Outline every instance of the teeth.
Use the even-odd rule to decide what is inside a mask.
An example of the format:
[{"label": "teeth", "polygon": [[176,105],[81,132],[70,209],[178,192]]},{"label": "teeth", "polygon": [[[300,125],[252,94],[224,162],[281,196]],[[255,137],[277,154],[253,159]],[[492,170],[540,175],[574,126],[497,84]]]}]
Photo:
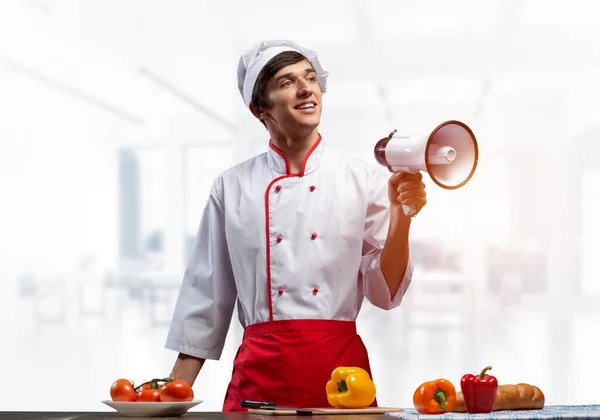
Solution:
[{"label": "teeth", "polygon": [[298,109],[301,109],[314,108],[314,104],[310,103],[306,104],[305,104],[298,107]]}]

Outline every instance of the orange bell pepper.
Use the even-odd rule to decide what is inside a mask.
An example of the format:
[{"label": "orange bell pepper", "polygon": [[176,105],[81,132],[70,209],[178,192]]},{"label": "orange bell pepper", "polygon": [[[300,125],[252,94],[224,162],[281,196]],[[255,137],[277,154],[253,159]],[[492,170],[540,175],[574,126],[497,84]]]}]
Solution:
[{"label": "orange bell pepper", "polygon": [[364,408],[370,406],[375,399],[376,393],[376,388],[367,371],[358,367],[338,367],[331,373],[331,378],[326,385],[327,398],[330,405],[337,408]]},{"label": "orange bell pepper", "polygon": [[416,410],[422,414],[442,414],[451,411],[456,402],[456,391],[454,385],[449,381],[445,379],[436,379],[436,380],[425,382],[416,389],[412,399]]}]

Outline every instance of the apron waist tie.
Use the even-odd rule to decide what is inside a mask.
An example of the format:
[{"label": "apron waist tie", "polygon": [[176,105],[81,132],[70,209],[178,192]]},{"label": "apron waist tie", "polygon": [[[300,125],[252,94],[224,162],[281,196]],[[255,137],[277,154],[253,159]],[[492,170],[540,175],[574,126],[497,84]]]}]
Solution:
[{"label": "apron waist tie", "polygon": [[357,334],[356,324],[354,321],[338,320],[304,319],[293,319],[291,320],[280,320],[256,323],[248,326],[244,329],[244,338],[254,337],[263,335],[274,334],[302,332],[326,332],[344,334]]}]

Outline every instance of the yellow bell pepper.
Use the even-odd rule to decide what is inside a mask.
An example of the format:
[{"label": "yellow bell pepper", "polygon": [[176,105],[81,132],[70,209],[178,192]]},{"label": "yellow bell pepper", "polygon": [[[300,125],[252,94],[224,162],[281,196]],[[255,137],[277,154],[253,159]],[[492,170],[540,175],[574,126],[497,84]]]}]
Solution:
[{"label": "yellow bell pepper", "polygon": [[376,395],[376,388],[367,371],[358,367],[338,367],[331,373],[331,378],[326,385],[327,398],[330,405],[337,408],[364,408],[371,405],[375,399]]}]

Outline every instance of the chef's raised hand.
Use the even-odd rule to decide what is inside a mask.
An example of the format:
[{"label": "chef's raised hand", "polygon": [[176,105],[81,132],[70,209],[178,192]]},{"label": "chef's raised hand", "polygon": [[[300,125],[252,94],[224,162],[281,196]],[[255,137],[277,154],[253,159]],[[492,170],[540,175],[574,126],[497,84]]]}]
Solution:
[{"label": "chef's raised hand", "polygon": [[[402,172],[396,172],[389,178],[388,185],[388,193],[392,212],[395,212],[400,215],[411,216],[415,216],[425,205],[427,201],[426,198],[425,185],[422,181],[422,174],[418,172],[414,174]],[[410,209],[410,213],[406,215],[405,208]]]}]

